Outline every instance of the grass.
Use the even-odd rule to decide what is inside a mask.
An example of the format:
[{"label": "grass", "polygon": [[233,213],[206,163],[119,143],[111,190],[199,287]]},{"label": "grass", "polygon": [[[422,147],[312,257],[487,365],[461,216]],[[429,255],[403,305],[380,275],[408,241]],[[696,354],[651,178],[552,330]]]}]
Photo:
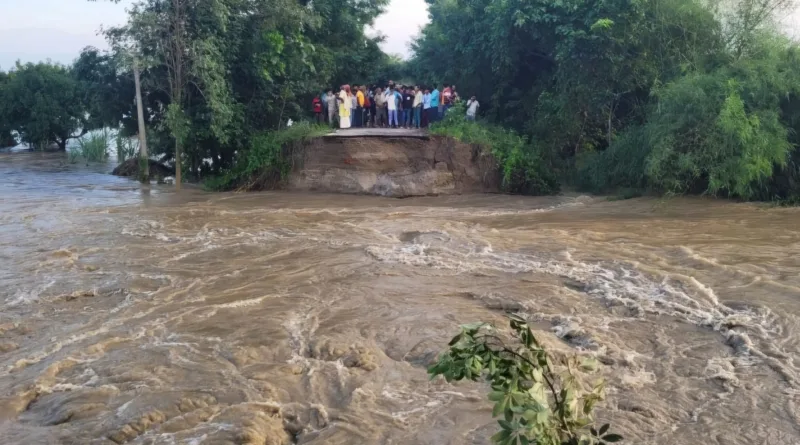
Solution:
[{"label": "grass", "polygon": [[430,134],[450,137],[464,143],[473,144],[489,150],[497,163],[502,175],[502,189],[509,193],[529,195],[545,195],[557,193],[560,187],[555,175],[539,150],[524,137],[512,130],[480,122],[470,122],[465,119],[465,110],[463,106],[457,106],[450,109],[444,120],[431,126]]},{"label": "grass", "polygon": [[68,153],[68,157],[69,163],[73,164],[77,163],[81,156],[81,153],[77,150],[69,150]]},{"label": "grass", "polygon": [[116,136],[116,147],[118,162],[121,163],[135,156],[138,151],[138,140],[128,137],[124,137],[118,132]]},{"label": "grass", "polygon": [[293,156],[302,146],[313,138],[320,137],[330,132],[330,127],[302,122],[281,130],[261,133],[252,137],[249,149],[237,156],[234,167],[220,175],[209,178],[204,182],[204,187],[209,190],[214,191],[236,190],[241,191],[264,190],[278,188],[284,184],[293,167]]},{"label": "grass", "polygon": [[91,132],[78,139],[79,149],[80,156],[87,162],[101,162],[106,160],[108,156],[108,148],[111,138],[110,130],[104,129],[103,130]]}]

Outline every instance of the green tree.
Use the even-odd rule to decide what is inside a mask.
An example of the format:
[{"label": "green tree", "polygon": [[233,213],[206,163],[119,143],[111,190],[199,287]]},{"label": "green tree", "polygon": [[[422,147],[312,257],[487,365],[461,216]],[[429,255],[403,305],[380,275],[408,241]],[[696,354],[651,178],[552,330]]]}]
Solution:
[{"label": "green tree", "polygon": [[47,63],[30,63],[23,65],[18,63],[15,70],[8,74],[8,78],[0,92],[0,122],[19,134],[22,142],[38,145],[58,144],[59,149],[65,150],[68,140],[80,137],[88,131],[83,95],[80,84],[75,79],[70,69],[64,66]]},{"label": "green tree", "polygon": [[630,186],[681,193],[708,193],[747,198],[783,198],[796,192],[798,175],[795,133],[797,126],[797,45],[776,33],[773,17],[791,3],[787,0],[740,0],[721,2],[690,0],[613,0],[602,2],[535,0],[429,0],[431,20],[413,46],[415,54],[409,66],[422,81],[456,83],[462,96],[478,95],[484,114],[493,123],[519,131],[563,179],[597,191]]},{"label": "green tree", "polygon": [[[13,128],[10,122],[3,115],[1,110],[0,113],[0,147],[14,146],[17,142],[12,133]],[[9,75],[0,69],[0,98],[3,98],[3,91],[9,81]]]}]

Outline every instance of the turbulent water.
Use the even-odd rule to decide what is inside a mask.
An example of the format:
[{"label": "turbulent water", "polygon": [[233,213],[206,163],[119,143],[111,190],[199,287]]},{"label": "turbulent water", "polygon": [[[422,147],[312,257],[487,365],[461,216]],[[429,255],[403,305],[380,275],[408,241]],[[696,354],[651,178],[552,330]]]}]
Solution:
[{"label": "turbulent water", "polygon": [[610,201],[586,196],[531,198],[486,195],[398,200],[369,197],[281,193],[208,194],[192,188],[176,194],[167,186],[143,190],[136,183],[106,175],[109,167],[70,166],[57,154],[6,153],[0,155],[0,439],[3,444],[485,444],[495,429],[483,384],[429,381],[425,370],[462,323],[482,321],[502,322],[506,310],[525,314],[555,353],[597,355],[611,390],[598,415],[634,444],[799,444],[800,437],[800,211],[700,199]]}]

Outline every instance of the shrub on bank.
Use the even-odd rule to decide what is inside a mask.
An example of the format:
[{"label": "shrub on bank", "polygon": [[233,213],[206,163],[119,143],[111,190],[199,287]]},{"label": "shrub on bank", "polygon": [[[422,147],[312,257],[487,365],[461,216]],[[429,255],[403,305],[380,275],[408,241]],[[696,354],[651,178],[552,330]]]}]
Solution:
[{"label": "shrub on bank", "polygon": [[215,191],[238,190],[263,190],[279,187],[287,178],[292,169],[293,153],[313,138],[322,136],[330,132],[329,127],[302,122],[278,131],[264,132],[256,135],[251,139],[250,148],[242,153],[237,153],[234,166],[220,175],[209,178],[205,182],[205,188]]},{"label": "shrub on bank", "polygon": [[457,106],[450,109],[444,120],[431,126],[430,130],[431,134],[450,137],[464,143],[473,144],[489,150],[497,162],[502,178],[501,190],[509,193],[531,195],[544,195],[558,193],[559,184],[554,173],[540,152],[522,136],[513,130],[481,122],[470,122],[465,119],[465,110],[463,106]]}]

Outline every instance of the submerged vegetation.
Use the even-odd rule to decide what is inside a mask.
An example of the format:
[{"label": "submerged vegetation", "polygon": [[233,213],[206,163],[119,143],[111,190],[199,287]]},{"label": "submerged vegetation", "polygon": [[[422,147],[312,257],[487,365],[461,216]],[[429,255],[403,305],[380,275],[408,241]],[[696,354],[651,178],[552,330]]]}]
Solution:
[{"label": "submerged vegetation", "polygon": [[117,156],[117,162],[122,163],[126,161],[126,160],[135,157],[138,151],[138,142],[132,138],[123,136],[122,132],[118,132],[116,136],[115,141]]},{"label": "submerged vegetation", "polygon": [[108,148],[111,141],[111,134],[106,128],[98,131],[92,132],[78,138],[78,148],[73,150],[78,152],[83,159],[87,162],[101,162],[106,160],[108,156]]},{"label": "submerged vegetation", "polygon": [[609,432],[610,425],[606,424],[596,429],[594,425],[593,411],[597,403],[605,398],[605,385],[603,380],[597,380],[586,390],[582,377],[596,371],[598,364],[594,359],[570,357],[556,363],[535,337],[524,318],[510,315],[511,345],[498,330],[489,324],[477,323],[461,326],[461,332],[450,341],[449,348],[428,371],[432,377],[441,375],[448,381],[473,380],[486,379],[491,387],[489,398],[494,404],[492,415],[499,418],[500,431],[492,437],[492,442],[501,445],[524,445],[529,444],[552,445],[600,445],[622,441],[622,436]]}]

